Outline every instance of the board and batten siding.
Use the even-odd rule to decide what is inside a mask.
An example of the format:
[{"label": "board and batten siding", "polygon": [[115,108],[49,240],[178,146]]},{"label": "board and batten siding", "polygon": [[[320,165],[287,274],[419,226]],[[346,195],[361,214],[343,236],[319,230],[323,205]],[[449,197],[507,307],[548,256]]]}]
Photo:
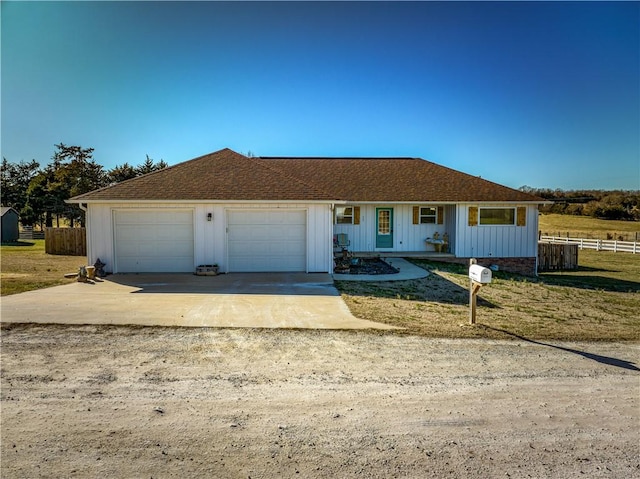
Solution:
[{"label": "board and batten siding", "polygon": [[[538,213],[537,205],[473,204],[457,204],[455,235],[455,249],[454,254],[458,257],[500,257],[504,258],[537,257]],[[506,225],[481,225],[469,226],[469,208],[494,207],[499,208],[508,206],[526,208],[526,226]]]},{"label": "board and batten siding", "polygon": [[[236,203],[232,204],[208,203],[189,204],[168,202],[164,203],[92,203],[88,204],[87,227],[87,256],[88,264],[92,264],[99,258],[108,265],[104,268],[109,272],[113,272],[115,253],[114,211],[135,209],[140,210],[189,210],[193,212],[194,243],[194,268],[199,265],[217,263],[222,271],[226,271],[226,227],[226,209],[242,210],[257,209],[301,209],[307,211],[307,272],[329,272],[333,269],[332,248],[332,213],[329,204],[301,204]],[[207,220],[208,213],[212,213],[212,221]]]},{"label": "board and batten siding", "polygon": [[[406,252],[427,251],[426,238],[431,237],[436,231],[442,236],[445,232],[450,231],[447,227],[447,219],[454,210],[444,207],[444,224],[413,224],[413,207],[419,204],[388,204],[363,205],[353,204],[360,207],[360,224],[334,224],[334,234],[346,233],[350,242],[349,250],[359,252],[391,251]],[[376,248],[376,208],[393,208],[393,248]],[[421,205],[425,206],[438,206],[436,205]]]}]

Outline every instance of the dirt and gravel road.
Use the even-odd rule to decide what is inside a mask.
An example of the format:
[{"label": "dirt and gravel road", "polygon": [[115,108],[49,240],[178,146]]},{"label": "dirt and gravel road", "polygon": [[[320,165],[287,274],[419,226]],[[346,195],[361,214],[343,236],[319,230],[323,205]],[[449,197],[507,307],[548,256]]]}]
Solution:
[{"label": "dirt and gravel road", "polygon": [[424,478],[586,477],[639,478],[640,346],[627,343],[563,343],[552,346],[523,341],[440,340],[386,333],[296,330],[204,329],[31,325],[4,325],[1,334],[1,474],[2,478],[77,477],[159,478],[174,477],[268,478],[383,477]]}]

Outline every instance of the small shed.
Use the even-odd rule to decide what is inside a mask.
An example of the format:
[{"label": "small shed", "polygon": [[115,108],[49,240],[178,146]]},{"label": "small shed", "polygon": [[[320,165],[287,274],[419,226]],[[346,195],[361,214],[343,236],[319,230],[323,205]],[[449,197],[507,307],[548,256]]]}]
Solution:
[{"label": "small shed", "polygon": [[19,215],[17,211],[11,207],[7,207],[1,206],[1,242],[4,243],[15,242],[19,240],[19,226],[18,228]]}]

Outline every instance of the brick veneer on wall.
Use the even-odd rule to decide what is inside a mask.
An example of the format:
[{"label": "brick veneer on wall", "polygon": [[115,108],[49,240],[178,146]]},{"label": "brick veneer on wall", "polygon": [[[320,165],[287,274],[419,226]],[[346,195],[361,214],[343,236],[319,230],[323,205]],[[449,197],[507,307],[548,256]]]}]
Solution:
[{"label": "brick veneer on wall", "polygon": [[[529,276],[537,276],[536,265],[536,257],[500,258],[490,257],[488,258],[476,258],[478,263],[482,266],[489,267],[492,265],[497,265],[501,271]],[[469,258],[438,258],[438,261],[469,265]]]}]

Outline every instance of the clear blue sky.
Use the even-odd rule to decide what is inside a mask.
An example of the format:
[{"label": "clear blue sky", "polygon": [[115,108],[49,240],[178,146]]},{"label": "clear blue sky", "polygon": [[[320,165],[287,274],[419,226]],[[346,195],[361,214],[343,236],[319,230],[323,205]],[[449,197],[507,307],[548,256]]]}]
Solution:
[{"label": "clear blue sky", "polygon": [[640,2],[543,2],[521,3],[448,2],[374,3],[61,2],[1,2],[2,49],[2,155],[12,162],[34,159],[48,164],[57,142],[95,148],[94,159],[107,168],[126,162],[137,166],[146,156],[173,164],[226,147],[265,156],[416,156],[513,187],[640,189]]}]

